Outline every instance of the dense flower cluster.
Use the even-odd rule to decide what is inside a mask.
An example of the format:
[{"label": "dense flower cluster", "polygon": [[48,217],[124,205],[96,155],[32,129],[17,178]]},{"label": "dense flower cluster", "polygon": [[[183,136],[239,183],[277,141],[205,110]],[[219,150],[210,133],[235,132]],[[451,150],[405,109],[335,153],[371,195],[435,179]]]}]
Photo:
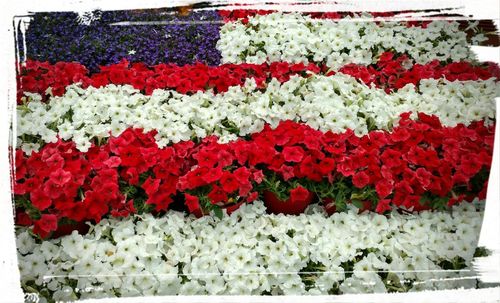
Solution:
[{"label": "dense flower cluster", "polygon": [[84,151],[88,149],[95,138],[106,138],[111,134],[116,136],[129,127],[142,128],[147,131],[155,130],[157,143],[162,147],[170,143],[205,137],[212,134],[217,135],[224,143],[261,130],[266,122],[275,127],[281,120],[303,121],[314,128],[323,131],[341,132],[351,128],[358,135],[363,135],[374,129],[390,130],[402,112],[421,112],[437,115],[445,126],[454,126],[458,123],[468,124],[473,121],[484,120],[489,123],[496,116],[494,99],[500,87],[493,78],[483,81],[472,81],[452,82],[442,79],[421,80],[418,88],[410,84],[399,90],[388,94],[383,90],[361,84],[351,77],[339,73],[331,76],[314,75],[310,77],[292,76],[285,84],[273,77],[264,90],[259,89],[253,78],[247,79],[244,86],[232,86],[226,93],[216,94],[211,90],[190,95],[168,90],[156,90],[150,95],[144,95],[130,86],[109,85],[102,88],[89,87],[85,89],[75,85],[68,86],[63,96],[50,98],[48,103],[41,102],[41,96],[32,94],[26,106],[17,106],[17,143],[27,152],[38,148],[47,142],[55,142],[58,136],[63,139],[75,141],[78,149]]},{"label": "dense flower cluster", "polygon": [[465,288],[477,287],[470,263],[476,246],[482,218],[482,211],[477,204],[464,203],[453,207],[453,212],[424,212],[410,216],[392,212],[388,217],[371,213],[357,214],[355,210],[326,217],[319,207],[311,207],[306,214],[298,216],[268,215],[261,201],[256,202],[242,207],[230,216],[195,219],[176,212],[170,212],[161,218],[145,215],[119,219],[104,220],[93,226],[87,235],[72,234],[58,239],[39,242],[24,228],[18,231],[17,239],[20,271],[23,283],[49,300],[63,301],[90,298],[162,295],[301,295],[320,295],[350,293],[370,293]]},{"label": "dense flower cluster", "polygon": [[125,58],[131,61],[143,62],[150,65],[167,62],[175,63],[181,65],[201,61],[213,66],[219,64],[220,54],[215,47],[216,42],[219,38],[219,31],[221,24],[221,18],[216,11],[202,11],[194,12],[186,16],[180,16],[164,10],[135,10],[133,11],[113,11],[95,12],[87,25],[78,14],[73,12],[60,12],[38,13],[33,14],[24,38],[26,43],[25,56],[30,59],[55,63],[61,61],[75,61],[84,65],[92,71],[97,71],[99,65],[104,65],[116,63]]},{"label": "dense flower cluster", "polygon": [[460,30],[458,22],[438,21],[432,21],[426,28],[410,27],[398,22],[358,22],[346,18],[336,21],[325,19],[316,19],[296,13],[275,13],[267,15],[257,15],[250,18],[247,25],[240,21],[227,23],[220,29],[220,38],[217,42],[217,49],[222,53],[222,63],[257,63],[283,61],[306,64],[310,62],[324,63],[336,69],[348,63],[371,64],[376,62],[379,55],[385,51],[392,50],[401,54],[405,54],[411,59],[421,64],[437,59],[441,61],[451,60],[456,61],[473,59],[474,55],[469,48],[466,33]]},{"label": "dense flower cluster", "polygon": [[[320,73],[320,68],[313,64],[306,65],[300,64],[274,63],[269,65],[265,64],[227,64],[216,66],[209,66],[201,63],[197,64],[180,66],[173,64],[160,64],[149,67],[142,63],[135,63],[131,64],[125,60],[117,64],[101,67],[101,71],[90,75],[85,67],[77,63],[71,63],[59,62],[53,65],[46,62],[39,62],[30,60],[22,67],[21,74],[18,80],[18,100],[20,101],[25,92],[42,94],[44,100],[48,99],[46,92],[50,87],[49,95],[58,96],[63,95],[67,86],[74,83],[81,83],[84,88],[89,86],[100,87],[110,84],[120,85],[127,84],[150,95],[156,89],[171,89],[183,94],[212,89],[216,92],[226,92],[230,86],[243,85],[248,78],[254,78],[259,87],[263,87],[269,79],[278,78],[281,82],[285,82],[293,75],[306,75],[306,73]],[[482,78],[486,78],[488,72],[484,72]]]},{"label": "dense flower cluster", "polygon": [[391,89],[399,89],[409,84],[419,85],[420,81],[424,79],[435,79],[444,78],[450,81],[484,80],[493,77],[500,79],[500,69],[497,64],[491,63],[484,67],[475,66],[466,61],[458,62],[453,62],[449,64],[441,65],[437,59],[426,64],[413,64],[409,69],[405,66],[408,62],[408,58],[404,55],[396,58],[392,52],[384,52],[380,57],[375,65],[366,66],[355,64],[348,64],[339,69],[339,72],[350,75],[368,85],[374,84],[378,87],[385,88],[387,92]]},{"label": "dense flower cluster", "polygon": [[[318,66],[312,63],[306,65],[302,63],[292,64],[285,62],[278,62],[258,64],[225,64],[217,66],[209,66],[201,64],[179,66],[174,64],[160,64],[149,67],[141,63],[130,64],[125,60],[117,64],[100,68],[100,72],[89,75],[88,71],[83,65],[76,63],[57,62],[56,64],[29,60],[21,66],[21,71],[18,77],[18,103],[21,103],[25,92],[41,94],[45,101],[49,95],[56,96],[63,95],[67,86],[71,84],[81,82],[84,88],[89,86],[100,87],[110,84],[122,85],[129,84],[147,94],[151,94],[156,89],[171,89],[183,93],[191,93],[212,89],[218,93],[227,91],[230,86],[243,85],[248,78],[254,78],[259,88],[264,87],[271,79],[275,78],[282,82],[286,82],[294,75],[322,74],[333,75],[335,71],[331,71],[325,66]],[[367,66],[355,64],[349,64],[340,68],[338,72],[352,76],[368,85],[374,84],[380,88],[385,88],[387,92],[392,89],[399,89],[410,83],[418,86],[419,82],[424,79],[434,79],[445,78],[450,81],[485,80],[494,77],[500,80],[500,72],[497,65],[491,64],[485,66],[473,65],[468,62],[458,62],[442,65],[435,61],[423,65],[419,64],[411,64],[406,56],[395,58],[393,53],[387,52],[381,55],[377,63]]]},{"label": "dense flower cluster", "polygon": [[[113,216],[126,216],[135,211],[154,210],[147,205],[154,205],[155,211],[166,210],[172,201],[172,197],[177,191],[178,176],[185,172],[187,153],[194,144],[193,142],[180,142],[172,148],[159,149],[153,139],[154,133],[145,134],[141,131],[129,129],[120,136],[111,138],[107,144],[93,147],[85,154],[76,151],[74,143],[60,141],[46,145],[39,153],[35,153],[26,158],[20,150],[16,150],[15,175],[17,182],[13,192],[21,198],[16,199],[16,206],[23,207],[30,218],[21,213],[20,221],[29,225],[34,217],[35,232],[45,237],[51,232],[57,229],[59,220],[63,218],[78,222],[89,220],[96,222],[109,213]],[[147,178],[145,172],[155,177]],[[139,195],[145,192],[147,199]]]},{"label": "dense flower cluster", "polygon": [[166,148],[159,148],[154,139],[155,131],[145,134],[140,130],[129,129],[100,146],[93,145],[86,153],[77,152],[74,142],[59,141],[45,145],[40,151],[27,156],[20,150],[16,151],[14,191],[19,212],[25,215],[17,220],[30,225],[33,218],[36,232],[44,236],[57,229],[58,221],[64,218],[76,221],[91,220],[97,222],[109,213],[113,216],[125,216],[132,212],[152,211],[152,204],[156,211],[166,210],[178,194],[183,194],[184,202],[189,211],[200,215],[204,212],[254,200],[264,191],[271,191],[283,196],[289,195],[301,199],[311,191],[322,199],[332,199],[340,211],[347,203],[366,202],[368,208],[382,213],[394,206],[414,210],[430,208],[444,208],[464,199],[471,199],[477,196],[484,199],[493,146],[493,127],[485,127],[482,122],[476,122],[467,127],[461,124],[453,128],[442,126],[436,117],[419,114],[419,121],[409,120],[406,113],[392,132],[373,131],[362,137],[355,136],[352,130],[339,134],[317,131],[306,125],[288,121],[281,122],[275,130],[266,125],[263,131],[227,144],[220,144],[214,136],[207,137],[197,144],[192,141],[183,141]]}]

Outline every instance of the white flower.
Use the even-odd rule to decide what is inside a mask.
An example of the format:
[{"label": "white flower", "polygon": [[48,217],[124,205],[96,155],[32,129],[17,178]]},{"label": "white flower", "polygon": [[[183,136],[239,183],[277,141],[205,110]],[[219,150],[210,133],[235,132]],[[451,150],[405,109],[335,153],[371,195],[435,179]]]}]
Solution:
[{"label": "white flower", "polygon": [[40,251],[43,255],[45,258],[45,260],[49,261],[53,259],[57,259],[59,254],[59,247],[51,242],[47,241],[43,241],[40,246]]},{"label": "white flower", "polygon": [[63,286],[62,288],[54,292],[52,299],[56,300],[57,301],[68,301],[75,300],[78,298],[77,297],[73,290],[70,286]]},{"label": "white flower", "polygon": [[204,293],[205,292],[203,288],[198,281],[194,280],[192,280],[182,284],[182,285],[180,289],[180,294],[185,295],[200,295]]},{"label": "white flower", "polygon": [[36,244],[33,238],[29,233],[28,231],[24,231],[18,235],[16,239],[16,243],[17,249],[19,253],[24,254],[31,253],[33,250]]},{"label": "white flower", "polygon": [[79,252],[81,252],[83,248],[83,236],[79,235],[77,231],[73,231],[72,234],[67,237],[64,237],[61,241],[61,245],[64,252],[71,257],[78,260]]}]

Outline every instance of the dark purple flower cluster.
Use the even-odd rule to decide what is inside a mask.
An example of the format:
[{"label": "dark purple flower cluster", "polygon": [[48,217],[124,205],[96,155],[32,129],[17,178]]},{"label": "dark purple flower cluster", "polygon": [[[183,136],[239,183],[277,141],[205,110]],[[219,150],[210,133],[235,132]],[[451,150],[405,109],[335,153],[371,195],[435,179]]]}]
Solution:
[{"label": "dark purple flower cluster", "polygon": [[[34,14],[26,34],[26,52],[29,59],[54,63],[61,61],[75,61],[84,65],[92,71],[97,71],[99,65],[106,65],[117,63],[124,58],[132,62],[143,62],[149,65],[161,63],[175,63],[179,65],[191,64],[197,62],[202,62],[209,65],[218,65],[221,57],[215,46],[219,36],[219,31],[222,21],[217,11],[195,11],[186,16],[180,16],[166,9],[150,10],[108,11],[92,13],[95,18],[81,18],[77,13],[65,12],[38,13]],[[82,21],[86,19],[91,21],[86,24]]]}]

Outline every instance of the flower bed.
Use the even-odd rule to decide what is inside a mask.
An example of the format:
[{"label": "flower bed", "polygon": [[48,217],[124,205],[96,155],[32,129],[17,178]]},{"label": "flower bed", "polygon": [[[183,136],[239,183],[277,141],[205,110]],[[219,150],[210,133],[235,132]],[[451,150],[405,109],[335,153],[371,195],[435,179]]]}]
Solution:
[{"label": "flower bed", "polygon": [[425,212],[410,216],[392,212],[387,216],[370,213],[357,214],[356,209],[328,217],[318,208],[310,208],[309,213],[298,216],[268,215],[262,202],[256,201],[240,208],[230,216],[196,218],[172,211],[160,218],[145,215],[119,219],[104,220],[92,226],[90,232],[83,236],[76,233],[58,239],[39,242],[24,229],[19,230],[17,240],[22,282],[30,289],[35,289],[50,300],[70,300],[89,298],[161,295],[244,295],[280,295],[360,293],[429,290],[476,286],[476,280],[470,268],[482,219],[481,204],[464,203],[453,207],[453,212]]},{"label": "flower bed", "polygon": [[[226,64],[213,67],[201,64],[180,66],[172,64],[163,64],[148,66],[138,63],[130,64],[125,60],[118,64],[102,67],[100,72],[89,74],[86,67],[78,63],[59,62],[53,65],[48,63],[29,60],[21,66],[21,72],[18,78],[18,104],[22,101],[25,93],[37,93],[42,95],[42,100],[47,100],[49,96],[60,96],[64,94],[67,86],[76,83],[81,83],[84,88],[89,86],[100,87],[110,84],[122,85],[129,84],[149,95],[156,89],[170,89],[184,94],[213,89],[216,93],[226,92],[231,86],[244,85],[247,79],[253,78],[260,89],[265,87],[270,80],[276,79],[282,83],[288,81],[293,75],[299,75],[304,77],[314,74],[332,75],[336,73],[326,66],[319,66],[312,63],[305,65],[301,63],[295,64],[284,62],[274,62],[270,64]],[[384,88],[388,93],[392,90],[399,89],[410,83],[418,86],[421,80],[444,78],[451,81],[484,80],[491,78],[500,79],[500,71],[497,66],[491,63],[487,65],[472,64],[468,62],[455,62],[443,65],[436,61],[424,65],[411,63],[406,56],[395,57],[393,53],[387,52],[382,54],[377,63],[369,66],[349,64],[339,69],[339,73],[349,75],[368,85],[374,84],[380,88]]]},{"label": "flower bed", "polygon": [[392,132],[373,131],[362,137],[355,136],[352,131],[340,134],[317,131],[304,124],[287,121],[280,123],[276,130],[266,126],[262,132],[253,134],[250,138],[222,144],[214,137],[208,137],[197,144],[193,141],[185,141],[160,149],[154,139],[156,132],[144,133],[140,130],[128,129],[117,137],[113,137],[105,144],[91,147],[86,153],[77,151],[73,142],[59,141],[45,145],[40,151],[27,156],[19,149],[16,153],[15,183],[16,205],[27,212],[22,218],[27,225],[35,223],[35,232],[44,237],[56,229],[63,218],[78,222],[91,219],[98,222],[109,213],[114,216],[124,216],[137,211],[166,210],[178,194],[183,194],[187,208],[198,215],[210,210],[221,212],[220,207],[240,202],[251,202],[266,190],[274,193],[282,200],[302,201],[311,191],[321,199],[333,199],[336,208],[343,211],[348,203],[367,203],[366,208],[382,213],[394,206],[414,210],[451,206],[466,197],[471,199],[478,195],[484,200],[493,146],[493,128],[484,126],[483,122],[476,122],[467,127],[462,124],[455,127],[443,127],[436,117],[419,114],[419,121],[410,120],[406,113]]},{"label": "flower bed", "polygon": [[500,68],[494,63],[477,63],[468,45],[473,24],[465,31],[457,22],[440,21],[426,22],[354,22],[356,14],[318,13],[282,13],[270,11],[192,11],[184,9],[177,15],[172,10],[76,13],[35,13],[26,32],[25,62],[19,63],[15,134],[12,149],[13,198],[16,215],[19,263],[23,290],[36,293],[49,302],[99,297],[193,294],[270,295],[397,292],[479,286],[469,266],[476,250],[494,147],[495,97],[500,96]]},{"label": "flower bed", "polygon": [[358,135],[363,135],[372,130],[389,130],[397,123],[399,115],[404,112],[421,112],[438,116],[445,125],[454,126],[458,123],[468,124],[474,121],[484,120],[489,123],[494,117],[494,98],[498,93],[498,86],[494,80],[450,82],[446,80],[421,80],[419,88],[409,85],[402,89],[388,94],[380,89],[368,87],[345,75],[336,74],[328,77],[316,75],[306,78],[295,76],[282,85],[276,78],[270,81],[265,89],[259,89],[251,78],[244,85],[232,87],[228,92],[217,94],[210,91],[188,95],[169,90],[155,90],[152,95],[145,95],[129,86],[108,85],[102,88],[69,86],[64,96],[51,98],[48,103],[42,103],[40,95],[31,95],[31,99],[26,106],[18,106],[18,125],[17,129],[18,143],[35,143],[41,146],[48,142],[55,142],[58,136],[64,140],[72,139],[80,150],[88,150],[94,137],[106,138],[111,134],[118,135],[128,127],[142,128],[147,131],[154,130],[158,132],[156,138],[160,147],[195,137],[202,138],[208,135],[218,135],[226,142],[261,130],[266,122],[275,127],[282,120],[304,121],[313,128],[325,131],[341,132],[351,129]]},{"label": "flower bed", "polygon": [[294,63],[323,62],[334,69],[349,63],[366,64],[376,63],[378,55],[392,49],[398,53],[405,54],[418,63],[426,63],[435,59],[442,61],[452,60],[457,61],[474,59],[474,54],[470,52],[465,32],[461,31],[457,22],[439,21],[433,21],[424,28],[416,27],[408,27],[401,23],[395,22],[353,22],[346,19],[335,21],[328,19],[316,19],[296,13],[274,13],[266,15],[256,15],[249,18],[246,24],[241,21],[230,22],[223,25],[220,32],[220,38],[217,43],[217,48],[221,53],[223,63],[258,63],[280,61],[286,61]]}]

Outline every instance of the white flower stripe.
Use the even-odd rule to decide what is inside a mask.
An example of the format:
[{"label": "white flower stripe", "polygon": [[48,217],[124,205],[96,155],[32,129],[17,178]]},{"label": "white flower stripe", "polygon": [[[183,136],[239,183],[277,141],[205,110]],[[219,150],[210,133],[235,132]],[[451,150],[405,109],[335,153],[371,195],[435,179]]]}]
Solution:
[{"label": "white flower stripe", "polygon": [[[453,212],[424,212],[408,216],[394,212],[387,216],[370,213],[357,214],[357,210],[353,208],[348,212],[326,216],[319,206],[310,206],[306,213],[298,216],[272,215],[266,214],[264,204],[259,201],[243,206],[231,215],[218,220],[214,215],[196,219],[171,210],[162,218],[156,218],[149,214],[121,219],[106,219],[91,227],[90,232],[83,236],[75,231],[70,235],[36,244],[34,238],[24,229],[19,230],[17,240],[21,280],[44,292],[48,290],[55,300],[74,300],[77,292],[83,298],[100,297],[155,295],[234,294],[315,294],[400,291],[475,287],[476,280],[465,278],[475,274],[467,269],[476,248],[482,219],[484,200],[471,203],[462,203],[453,207]],[[466,271],[444,270],[442,265],[449,262],[462,265],[457,267]]]},{"label": "white flower stripe", "polygon": [[388,94],[383,90],[361,84],[351,77],[341,74],[330,76],[315,75],[308,78],[293,76],[290,81],[281,84],[274,78],[265,90],[257,89],[253,79],[248,79],[244,86],[231,87],[227,93],[215,94],[211,91],[197,93],[193,95],[185,95],[169,90],[155,90],[152,95],[144,95],[130,86],[109,85],[102,88],[91,87],[84,89],[76,85],[69,86],[64,96],[51,98],[48,103],[39,102],[40,95],[30,95],[31,101],[25,106],[18,106],[17,117],[17,131],[18,145],[28,152],[47,142],[55,142],[57,134],[64,140],[73,140],[82,152],[88,149],[92,138],[119,134],[128,127],[142,128],[147,131],[158,130],[156,139],[160,147],[195,137],[201,138],[213,134],[220,137],[221,142],[226,142],[245,135],[261,131],[266,122],[275,127],[282,120],[302,121],[314,128],[326,131],[342,132],[349,128],[359,135],[365,134],[371,129],[388,129],[397,122],[400,114],[404,112],[421,112],[438,115],[444,125],[454,126],[458,123],[469,123],[473,121],[494,119],[495,109],[494,97],[499,95],[498,91],[500,87],[493,79],[478,81],[454,81],[427,79],[421,81],[418,89],[410,84],[399,90]]},{"label": "white flower stripe", "polygon": [[249,18],[248,24],[244,24],[240,21],[226,23],[220,30],[220,39],[217,43],[217,49],[222,53],[222,63],[258,63],[278,61],[297,62],[325,62],[329,67],[337,68],[349,63],[368,64],[375,63],[382,52],[392,50],[406,55],[418,63],[426,63],[436,59],[442,61],[453,60],[451,61],[471,60],[475,57],[468,45],[466,33],[459,29],[459,22],[432,21],[426,28],[418,27],[408,27],[402,22],[363,22],[355,21],[350,18],[344,18],[338,21],[327,19],[316,19],[296,13],[275,13],[267,15],[259,15]]}]

